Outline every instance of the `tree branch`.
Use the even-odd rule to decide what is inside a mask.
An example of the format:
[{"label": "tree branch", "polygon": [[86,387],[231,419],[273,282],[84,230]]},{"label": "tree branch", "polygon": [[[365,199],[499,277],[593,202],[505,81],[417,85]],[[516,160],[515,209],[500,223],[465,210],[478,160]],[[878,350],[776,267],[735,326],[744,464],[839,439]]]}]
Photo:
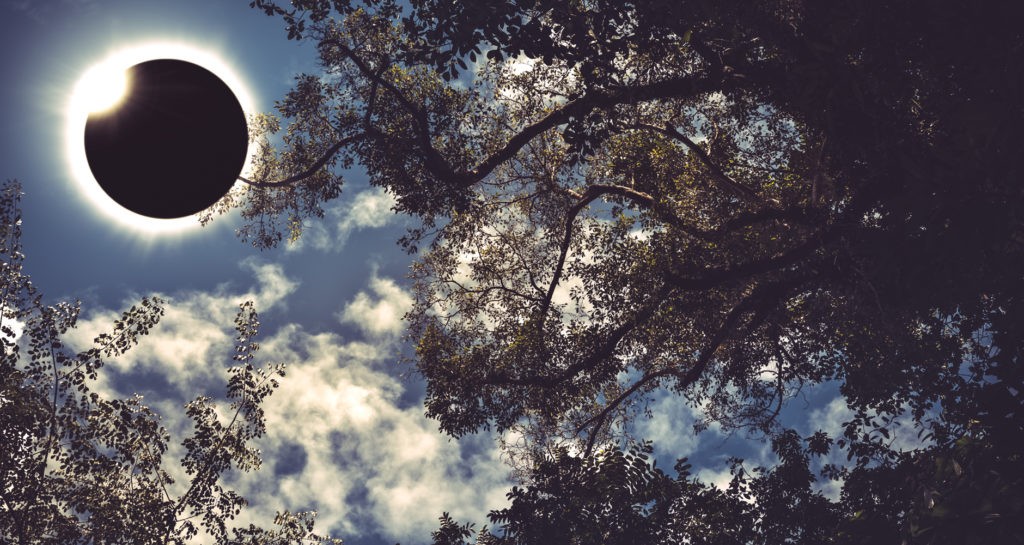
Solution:
[{"label": "tree branch", "polygon": [[482,384],[506,386],[510,385],[525,386],[553,387],[595,366],[614,352],[618,344],[627,334],[653,316],[665,297],[675,290],[691,291],[711,289],[732,281],[783,268],[811,255],[829,241],[839,236],[840,229],[834,228],[820,235],[810,237],[797,247],[772,257],[749,262],[729,268],[705,269],[700,277],[684,277],[674,273],[667,273],[664,287],[645,305],[630,318],[610,331],[606,339],[586,357],[556,373],[515,377],[503,372],[493,373],[483,378]]},{"label": "tree branch", "polygon": [[667,282],[677,288],[687,291],[703,290],[719,286],[727,282],[779,269],[793,264],[811,255],[826,243],[838,237],[840,233],[839,228],[832,228],[819,235],[811,236],[795,247],[771,257],[748,262],[728,268],[708,268],[701,271],[701,275],[697,277],[686,277],[670,272],[666,275]]},{"label": "tree branch", "polygon": [[513,377],[504,372],[493,373],[483,378],[482,384],[499,385],[539,386],[547,388],[555,386],[575,376],[584,370],[592,368],[611,355],[621,340],[639,325],[647,321],[658,309],[666,296],[672,291],[669,287],[653,295],[650,301],[639,310],[631,317],[611,330],[602,342],[596,346],[590,354],[553,375],[533,375],[522,377]]},{"label": "tree branch", "polygon": [[305,170],[299,173],[278,181],[268,182],[261,182],[250,180],[242,176],[237,176],[239,180],[251,186],[259,188],[274,188],[292,185],[307,179],[313,176],[337,154],[343,147],[368,137],[367,133],[360,133],[340,140],[334,144],[316,161]]},{"label": "tree branch", "polygon": [[602,192],[592,185],[570,209],[565,222],[565,230],[560,249],[560,255],[545,297],[538,312],[538,328],[542,328],[547,313],[550,307],[554,293],[559,282],[571,242],[575,218],[586,206],[601,196]]},{"label": "tree branch", "polygon": [[667,368],[644,376],[609,403],[596,415],[576,428],[577,434],[589,427],[595,426],[589,436],[585,453],[590,454],[599,431],[610,414],[643,386],[663,377],[674,376],[678,379],[678,389],[683,390],[697,381],[704,372],[718,349],[733,331],[742,315],[752,310],[757,315],[765,312],[782,298],[788,290],[805,281],[805,276],[799,278],[759,285],[731,309],[714,335],[701,352],[695,363],[684,373],[674,368]]},{"label": "tree branch", "polygon": [[348,45],[337,39],[326,39],[320,42],[320,47],[334,46],[347,58],[351,61],[362,74],[381,87],[390,92],[401,105],[414,119],[414,129],[419,140],[419,144],[424,154],[424,163],[429,172],[442,179],[455,179],[460,177],[432,144],[426,110],[417,106],[410,100],[392,83],[383,77],[381,73],[372,70]]},{"label": "tree branch", "polygon": [[[593,92],[571,101],[515,134],[503,147],[490,155],[469,171],[456,171],[432,144],[426,110],[413,103],[396,85],[384,78],[380,70],[374,70],[340,39],[323,39],[320,44],[321,48],[333,46],[346,58],[352,62],[362,75],[368,79],[374,87],[371,98],[371,107],[375,98],[377,86],[389,92],[414,119],[413,127],[423,154],[424,165],[430,173],[439,178],[455,181],[459,187],[467,188],[487,177],[497,166],[511,159],[529,142],[544,132],[574,119],[580,119],[593,110],[599,108],[609,108],[622,103],[651,100],[660,98],[693,96],[721,88],[724,76],[716,72],[712,78],[679,77],[632,87],[621,87],[608,92]],[[313,175],[316,167],[299,174],[276,182],[254,182],[239,176],[240,180],[256,187],[280,187],[296,183]],[[356,137],[350,137],[331,147],[327,158]],[[322,166],[326,159],[322,158],[317,165]]]},{"label": "tree branch", "polygon": [[707,240],[713,232],[700,230],[686,224],[672,213],[666,210],[649,194],[627,187],[615,184],[591,184],[583,194],[567,189],[567,193],[579,199],[570,209],[566,220],[564,237],[560,249],[560,253],[553,278],[548,288],[544,302],[539,310],[539,324],[543,325],[543,320],[549,310],[554,293],[561,276],[573,232],[574,219],[587,206],[595,200],[607,194],[619,195],[626,198],[639,205],[649,208],[669,224],[696,238]]},{"label": "tree branch", "polygon": [[560,108],[553,111],[540,120],[526,127],[511,138],[503,147],[486,158],[468,173],[464,181],[467,186],[477,182],[489,175],[498,165],[510,159],[528,142],[542,133],[574,118],[581,118],[594,109],[611,107],[623,103],[671,97],[690,97],[717,89],[722,82],[721,78],[695,78],[687,76],[638,86],[618,89],[611,93],[594,92],[571,101]]},{"label": "tree branch", "polygon": [[653,196],[645,192],[639,191],[633,188],[616,184],[594,184],[589,187],[601,189],[603,193],[616,195],[626,198],[638,205],[648,208],[660,219],[666,223],[695,238],[708,241],[716,237],[716,231],[707,231],[697,228],[686,223],[663,205]]},{"label": "tree branch", "polygon": [[751,189],[733,179],[722,170],[699,145],[670,125],[661,128],[639,122],[635,127],[656,132],[682,142],[694,154],[709,168],[718,182],[734,195],[744,200],[762,204],[766,201]]}]

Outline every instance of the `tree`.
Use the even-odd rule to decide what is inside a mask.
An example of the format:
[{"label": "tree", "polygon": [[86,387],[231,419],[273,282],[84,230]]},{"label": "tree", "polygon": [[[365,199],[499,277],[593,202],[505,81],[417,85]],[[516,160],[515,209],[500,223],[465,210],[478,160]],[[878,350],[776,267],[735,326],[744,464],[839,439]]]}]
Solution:
[{"label": "tree", "polygon": [[194,426],[194,432],[182,441],[187,453],[181,464],[189,478],[183,493],[172,496],[167,487],[173,483],[164,458],[170,438],[158,415],[142,403],[141,396],[111,400],[92,388],[107,358],[123,355],[156,325],[163,313],[161,299],[145,298],[122,315],[109,332],[97,337],[93,348],[73,354],[60,338],[75,325],[81,305],[64,303],[46,305],[24,271],[21,249],[20,185],[9,181],[0,191],[0,379],[0,541],[16,543],[115,543],[152,544],[184,543],[203,530],[221,544],[283,544],[315,541],[341,543],[312,533],[315,514],[281,512],[273,523],[280,527],[269,531],[253,526],[228,531],[227,525],[247,503],[244,498],[220,484],[222,474],[232,467],[246,471],[258,468],[262,459],[251,442],[265,433],[262,403],[285,373],[281,364],[258,368],[254,362],[259,321],[251,302],[242,304],[236,320],[238,343],[227,383],[231,420],[225,424],[217,415],[213,398],[201,395],[184,407]]},{"label": "tree", "polygon": [[[919,486],[959,487],[924,470],[928,462],[960,453],[1019,482],[1015,426],[1019,426],[1022,304],[1020,294],[1024,241],[1019,128],[1024,120],[1024,39],[1005,2],[980,7],[951,2],[705,2],[515,1],[460,3],[414,0],[405,11],[394,2],[296,1],[287,9],[266,0],[250,4],[284,19],[290,37],[315,40],[324,74],[303,75],[277,108],[288,129],[278,150],[265,141],[248,188],[224,202],[252,221],[241,234],[262,248],[301,234],[301,224],[339,193],[344,181],[337,168],[359,164],[373,183],[394,193],[398,210],[423,220],[403,241],[416,258],[416,305],[408,317],[417,368],[427,380],[426,412],[454,437],[492,426],[527,438],[519,454],[524,478],[537,479],[534,469],[569,445],[587,459],[609,444],[623,444],[646,395],[675,391],[727,429],[751,429],[783,445],[791,444],[776,418],[784,403],[804,386],[835,381],[856,414],[841,437],[816,440],[847,452],[851,466],[831,470],[844,480],[850,539],[908,531],[922,514],[910,492]],[[890,448],[893,423],[902,415],[929,440],[911,453]],[[1007,528],[993,516],[978,535]],[[907,483],[898,493],[883,490],[895,477]],[[263,128],[278,129],[279,118],[266,117]],[[984,408],[993,393],[1003,407]]]},{"label": "tree", "polygon": [[[535,472],[535,484],[525,488],[514,487],[510,493],[511,507],[492,512],[490,517],[495,526],[492,530],[485,527],[476,535],[478,543],[497,545],[555,543],[598,543],[621,544],[664,543],[751,543],[754,537],[754,509],[737,495],[703,484],[689,476],[687,463],[681,459],[676,466],[676,478],[671,478],[650,464],[650,445],[633,446],[628,452],[611,450],[590,458],[571,457],[564,451],[540,464]],[[437,545],[460,545],[476,533],[471,525],[459,525],[447,514],[441,517],[441,527],[433,536]]]}]

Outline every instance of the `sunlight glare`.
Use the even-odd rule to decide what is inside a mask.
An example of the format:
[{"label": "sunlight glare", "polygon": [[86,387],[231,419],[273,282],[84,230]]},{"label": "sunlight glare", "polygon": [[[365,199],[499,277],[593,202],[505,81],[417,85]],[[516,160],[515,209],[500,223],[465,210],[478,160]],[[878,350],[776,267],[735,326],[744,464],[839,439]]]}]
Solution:
[{"label": "sunlight glare", "polygon": [[74,109],[86,111],[90,113],[98,113],[106,111],[119,104],[126,94],[128,87],[127,75],[126,70],[111,63],[101,63],[88,70],[79,81],[73,92]]}]

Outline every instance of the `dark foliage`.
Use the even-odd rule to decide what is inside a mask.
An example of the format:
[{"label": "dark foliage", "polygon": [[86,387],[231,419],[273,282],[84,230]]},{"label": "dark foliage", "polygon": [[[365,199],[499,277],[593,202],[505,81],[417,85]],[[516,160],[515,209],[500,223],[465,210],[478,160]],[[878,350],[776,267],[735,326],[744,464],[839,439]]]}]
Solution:
[{"label": "dark foliage", "polygon": [[[225,204],[242,206],[261,246],[282,239],[274,224],[294,227],[320,211],[324,188],[341,188],[335,165],[357,164],[397,198],[397,210],[423,219],[403,242],[419,256],[413,271],[418,303],[408,317],[417,368],[428,381],[426,410],[453,437],[492,427],[526,438],[511,453],[529,487],[516,492],[514,510],[494,514],[510,540],[530,541],[561,521],[582,541],[651,535],[661,478],[635,481],[637,496],[600,495],[607,504],[580,507],[566,490],[602,490],[605,482],[584,470],[617,459],[646,397],[675,392],[726,429],[748,429],[772,441],[780,463],[753,475],[740,474],[731,494],[758,498],[743,527],[756,533],[736,540],[766,542],[1009,542],[1021,539],[1011,522],[1020,509],[1020,426],[1024,259],[1024,188],[1019,153],[1024,145],[1024,39],[1011,3],[742,1],[614,2],[489,1],[460,3],[415,0],[404,10],[389,2],[296,1],[286,9],[264,0],[251,4],[285,20],[290,38],[315,40],[327,78],[303,77],[278,107],[288,126],[284,147],[265,150],[250,188]],[[854,414],[839,438],[817,433],[804,441],[777,423],[778,412],[802,387],[836,381]],[[826,467],[823,478],[843,479],[842,497],[831,503],[811,492],[810,458],[830,451],[843,454],[848,463]],[[442,538],[455,541],[469,530],[445,519]],[[916,446],[898,446],[894,438],[909,431],[922,439]]]}]

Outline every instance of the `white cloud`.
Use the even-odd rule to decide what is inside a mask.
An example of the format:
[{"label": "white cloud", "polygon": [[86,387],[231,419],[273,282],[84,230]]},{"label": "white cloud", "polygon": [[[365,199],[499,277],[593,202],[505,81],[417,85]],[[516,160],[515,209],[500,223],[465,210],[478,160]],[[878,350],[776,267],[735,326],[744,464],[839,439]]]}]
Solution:
[{"label": "white cloud", "polygon": [[[259,262],[253,259],[246,259],[240,266],[252,274],[257,282],[255,286],[240,294],[232,293],[230,284],[223,284],[211,292],[183,292],[169,295],[154,294],[165,300],[164,314],[156,328],[147,336],[139,339],[139,344],[126,355],[112,360],[106,364],[118,373],[142,372],[166,375],[170,383],[180,394],[192,397],[197,388],[221,376],[224,366],[213,362],[229,362],[231,351],[234,345],[232,328],[240,303],[252,300],[259,312],[285,305],[285,300],[297,287],[297,283],[286,277],[280,265]],[[91,347],[96,337],[110,330],[121,314],[120,310],[88,309],[75,327],[65,338],[77,351]],[[100,374],[105,380],[96,386],[109,393],[106,374]],[[125,302],[125,309],[136,303],[140,298],[134,295]]]},{"label": "white cloud", "polygon": [[264,498],[252,504],[266,518],[283,502],[295,508],[315,505],[320,511],[319,526],[334,529],[344,536],[358,535],[371,529],[392,540],[423,541],[437,525],[437,517],[445,510],[464,520],[483,521],[487,510],[506,505],[507,472],[493,443],[483,450],[442,437],[435,423],[425,418],[419,404],[403,409],[398,402],[405,387],[383,369],[392,359],[388,336],[400,331],[402,310],[411,302],[408,295],[391,280],[373,275],[368,283],[372,296],[362,291],[343,313],[363,329],[372,341],[344,341],[333,333],[312,334],[295,325],[283,328],[260,344],[263,359],[300,362],[290,368],[278,392],[266,404],[268,428],[272,431],[262,447],[269,461],[287,445],[299,445],[307,458],[302,469],[269,483],[265,476],[249,475],[239,481],[244,496]]},{"label": "white cloud", "polygon": [[826,432],[831,437],[836,437],[841,436],[843,429],[842,424],[852,419],[853,413],[846,404],[845,399],[841,396],[837,396],[826,405],[824,407],[812,410],[808,415],[808,421],[809,427],[814,428],[810,431],[815,431],[820,430]]},{"label": "white cloud", "polygon": [[374,273],[371,277],[369,286],[374,295],[362,291],[337,315],[340,322],[354,324],[365,334],[373,338],[394,338],[401,334],[404,328],[402,317],[411,309],[413,302],[411,295],[390,279],[380,278]]},{"label": "white cloud", "polygon": [[[815,409],[809,414],[808,427],[813,430],[819,429],[826,432],[833,438],[842,437],[843,429],[842,423],[850,421],[854,418],[854,412],[850,409],[842,396],[837,396],[821,409]],[[892,449],[905,452],[927,447],[933,444],[932,440],[925,440],[918,436],[913,419],[908,414],[902,414],[893,419],[892,423],[886,427],[889,434],[888,444]],[[841,464],[846,461],[844,454],[841,460],[837,458],[832,462]],[[868,415],[875,416],[875,411],[869,411]],[[881,425],[881,419],[875,420]]]},{"label": "white cloud", "polygon": [[[809,432],[820,430],[826,432],[833,440],[843,437],[844,423],[854,419],[854,411],[848,406],[844,397],[839,394],[823,407],[810,411],[805,429]],[[887,427],[889,434],[888,446],[894,450],[906,452],[928,447],[934,443],[930,440],[922,440],[918,435],[912,418],[906,415],[902,415],[895,418],[893,423]],[[814,488],[830,499],[835,500],[839,499],[843,481],[821,480],[816,483]],[[820,467],[826,462],[839,466],[845,466],[850,464],[845,451],[834,446],[828,455],[816,465]],[[868,414],[875,415],[874,411]]]},{"label": "white cloud", "polygon": [[[717,462],[712,465],[696,468],[693,474],[705,483],[712,485],[721,490],[727,490],[732,478],[732,468],[726,455],[718,455]],[[754,447],[753,452],[743,458],[742,467],[748,476],[754,475],[754,469],[759,467],[766,468],[775,466],[779,461],[768,442],[755,443],[750,441],[747,446]],[[741,498],[745,501],[753,503],[754,498]]]},{"label": "white cloud", "polygon": [[[580,82],[577,70],[563,64],[545,65],[540,58],[530,58],[522,54],[508,58],[497,66],[476,65],[477,79],[490,76],[495,79],[494,86],[494,100],[513,109],[528,105],[528,115],[537,115],[537,109],[533,99],[539,98],[541,106],[551,108],[562,106],[568,101],[567,97],[580,86]],[[531,89],[532,94],[525,93],[523,89]],[[491,76],[487,73],[496,70]]]},{"label": "white cloud", "polygon": [[285,247],[289,251],[300,251],[308,246],[316,250],[337,252],[343,249],[352,233],[362,230],[383,227],[394,221],[398,217],[393,209],[396,202],[394,196],[381,188],[371,188],[355,194],[351,200],[343,201],[326,210],[324,218],[308,220],[304,223],[302,236],[295,242]]},{"label": "white cloud", "polygon": [[[400,405],[406,387],[392,373],[394,338],[401,329],[401,316],[412,302],[410,296],[391,279],[371,275],[367,287],[339,313],[343,321],[355,323],[367,337],[361,340],[343,339],[335,333],[309,331],[297,323],[262,333],[257,361],[289,364],[280,387],[265,403],[268,434],[258,442],[265,462],[260,472],[229,475],[230,485],[250,501],[250,505],[233,524],[240,527],[251,523],[269,526],[277,510],[318,510],[317,528],[346,538],[375,533],[390,541],[419,542],[426,540],[444,510],[462,520],[484,522],[488,510],[507,505],[508,470],[491,438],[458,442],[441,435],[435,422],[425,418],[420,404]],[[130,396],[132,386],[110,378],[120,373],[133,372],[167,381],[171,387],[166,397],[147,396],[144,402],[159,413],[173,440],[164,460],[176,482],[170,493],[180,493],[188,480],[176,463],[184,453],[179,443],[191,430],[180,403],[203,393],[221,397],[234,342],[234,318],[239,301],[257,300],[257,312],[283,305],[297,285],[276,265],[247,261],[243,264],[256,281],[249,290],[226,284],[208,292],[184,292],[160,296],[167,300],[163,320],[125,356],[109,362],[105,381],[94,386],[108,395]],[[68,340],[84,349],[120,315],[116,311],[100,310],[88,313]]]},{"label": "white cloud", "polygon": [[393,208],[396,202],[393,196],[381,188],[374,188],[357,194],[347,208],[347,212],[339,222],[339,231],[346,232],[356,229],[367,228],[378,228],[387,224],[394,215]]},{"label": "white cloud", "polygon": [[721,490],[727,490],[732,478],[730,467],[725,466],[718,469],[706,468],[702,468],[697,471],[695,475],[703,482],[714,486]]},{"label": "white cloud", "polygon": [[639,417],[635,425],[638,436],[652,441],[657,452],[673,459],[691,456],[698,448],[701,442],[701,436],[694,433],[693,424],[701,418],[700,411],[690,407],[688,400],[672,392],[661,391],[656,399],[650,403],[649,408],[653,416],[649,418]]}]

